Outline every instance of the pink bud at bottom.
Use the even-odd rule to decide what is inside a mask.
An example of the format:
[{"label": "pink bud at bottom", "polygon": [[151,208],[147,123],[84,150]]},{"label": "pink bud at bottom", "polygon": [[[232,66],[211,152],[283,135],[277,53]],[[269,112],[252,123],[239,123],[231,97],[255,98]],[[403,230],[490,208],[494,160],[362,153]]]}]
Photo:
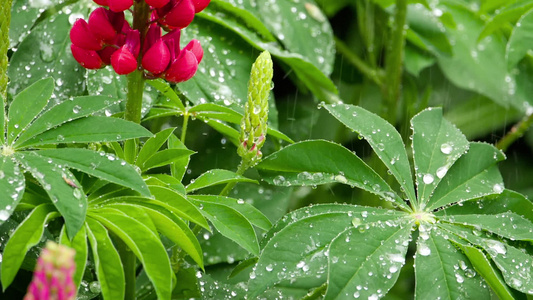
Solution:
[{"label": "pink bud at bottom", "polygon": [[71,43],[71,51],[76,61],[81,64],[84,68],[91,69],[99,69],[104,66],[104,63],[96,51],[83,49]]},{"label": "pink bud at bottom", "polygon": [[199,41],[195,39],[192,39],[184,48],[184,50],[188,50],[192,52],[195,56],[199,65],[203,57],[204,53],[204,52]]},{"label": "pink bud at bottom", "polygon": [[125,75],[130,73],[134,71],[137,67],[137,59],[133,55],[126,47],[127,46],[123,46],[113,53],[111,57],[111,64],[116,73],[120,75]]},{"label": "pink bud at bottom", "polygon": [[173,62],[165,73],[165,79],[171,82],[177,83],[182,82],[188,80],[193,77],[196,72],[198,68],[198,63],[195,56],[192,52],[187,50],[183,50],[180,54],[178,58]]}]

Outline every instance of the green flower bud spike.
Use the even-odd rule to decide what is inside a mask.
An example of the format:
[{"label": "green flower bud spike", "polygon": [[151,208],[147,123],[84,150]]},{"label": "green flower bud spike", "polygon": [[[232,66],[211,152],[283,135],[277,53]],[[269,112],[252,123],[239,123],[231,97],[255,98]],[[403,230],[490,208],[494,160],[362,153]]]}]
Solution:
[{"label": "green flower bud spike", "polygon": [[[241,162],[236,173],[242,175],[248,168],[252,167],[260,161],[262,157],[261,149],[265,141],[267,132],[268,108],[268,100],[272,85],[273,69],[273,65],[270,54],[267,50],[261,53],[252,66],[251,75],[248,86],[248,99],[244,109],[244,115],[241,124],[240,141],[237,152],[241,158]],[[236,183],[231,182],[221,191],[220,195],[227,196]]]},{"label": "green flower bud spike", "polygon": [[267,130],[268,108],[268,100],[272,84],[273,70],[273,65],[269,51],[263,51],[259,56],[252,66],[251,75],[248,87],[248,100],[245,105],[244,116],[241,122],[241,128],[240,143],[238,149],[238,153],[242,159],[241,163],[246,169],[253,166],[260,161],[262,155],[260,150],[265,141]]}]

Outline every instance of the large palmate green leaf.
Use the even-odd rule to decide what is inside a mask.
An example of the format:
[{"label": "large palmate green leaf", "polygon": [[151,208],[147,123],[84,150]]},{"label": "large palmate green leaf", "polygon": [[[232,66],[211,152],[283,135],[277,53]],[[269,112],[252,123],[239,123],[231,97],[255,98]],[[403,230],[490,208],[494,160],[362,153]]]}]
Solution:
[{"label": "large palmate green leaf", "polygon": [[503,28],[507,25],[512,22],[513,23],[520,19],[520,17],[527,13],[533,6],[533,2],[526,0],[511,0],[501,4],[508,4],[498,9],[496,15],[489,20],[488,21],[479,35],[478,40],[481,40],[494,33],[494,32]]},{"label": "large palmate green leaf", "polygon": [[45,226],[49,221],[60,216],[54,209],[52,205],[47,204],[43,204],[36,207],[15,230],[8,241],[5,247],[2,255],[3,261],[1,267],[1,279],[3,290],[5,290],[13,281],[21,265],[25,255],[28,250],[39,243],[43,234]]},{"label": "large palmate green leaf", "polygon": [[154,286],[154,288],[159,299],[169,299],[171,294],[173,275],[168,256],[165,249],[158,236],[144,224],[140,223],[134,216],[127,216],[120,214],[94,211],[90,216],[102,224],[119,237],[134,253],[143,265],[144,269]]},{"label": "large palmate green leaf", "polygon": [[144,165],[144,163],[158,151],[166,142],[173,133],[176,128],[172,127],[161,131],[156,134],[148,139],[143,145],[140,150],[135,161],[135,164],[140,167]]},{"label": "large palmate green leaf", "polygon": [[[48,77],[53,77],[55,80],[55,86],[54,93],[58,102],[63,99],[69,96],[75,96],[83,94],[85,88],[84,84],[81,84],[84,80],[85,69],[78,64],[73,57],[70,50],[70,44],[69,33],[71,26],[68,14],[55,14],[51,18],[47,18],[34,27],[29,35],[18,45],[17,50],[10,59],[8,73],[11,80],[8,91],[11,95],[14,95],[38,80]],[[71,20],[74,22],[75,18]]]},{"label": "large palmate green leaf", "polygon": [[403,201],[378,174],[353,153],[340,145],[331,142],[320,140],[314,140],[292,144],[268,156],[256,166],[265,180],[274,184],[283,186],[298,185],[315,185],[336,182],[360,188],[375,194],[409,211],[408,207]]},{"label": "large palmate green leaf", "polygon": [[33,120],[46,106],[52,94],[54,87],[53,78],[46,78],[36,82],[21,92],[16,96],[11,104],[9,109],[7,129],[7,142],[12,143],[20,133],[26,130],[28,126]]},{"label": "large palmate green leaf", "polygon": [[65,221],[68,237],[73,238],[84,223],[87,207],[87,201],[86,196],[81,187],[81,185],[70,171],[64,167],[50,163],[48,159],[33,152],[23,154],[19,153],[15,153],[14,157],[22,167],[34,177],[44,189],[57,209],[61,214]]},{"label": "large palmate green leaf", "polygon": [[455,162],[468,149],[469,143],[461,132],[452,124],[443,118],[441,109],[434,108],[425,110],[414,117],[411,121],[413,128],[413,153],[418,193],[418,202],[422,207],[430,200],[430,196],[446,174],[446,172]]},{"label": "large palmate green leaf", "polygon": [[88,218],[86,223],[87,233],[91,247],[94,261],[96,274],[99,282],[104,299],[124,299],[125,281],[124,273],[120,257],[112,242],[107,229],[99,222],[90,218]]},{"label": "large palmate green leaf", "polygon": [[349,128],[357,132],[367,140],[375,152],[395,177],[400,184],[409,199],[413,202],[416,198],[409,162],[403,141],[400,135],[392,125],[380,117],[362,108],[350,105],[326,105],[325,108],[336,118]]},{"label": "large palmate green leaf", "polygon": [[508,69],[511,70],[527,55],[528,51],[532,48],[533,42],[533,9],[524,14],[517,23],[521,26],[515,26],[507,44],[506,51],[506,57]]},{"label": "large palmate green leaf", "polygon": [[61,148],[57,149],[43,150],[36,151],[39,155],[53,159],[53,163],[64,165],[110,182],[130,188],[145,196],[149,196],[150,193],[142,178],[133,167],[122,160],[111,154],[104,153],[100,153],[86,149],[78,148]]},{"label": "large palmate green leaf", "polygon": [[[342,259],[338,251],[336,256],[327,251],[332,243],[336,244],[335,249],[344,253],[355,243],[368,243],[363,239],[370,238],[370,235],[364,234],[365,230],[380,232],[379,227],[385,232],[390,225],[396,224],[390,220],[398,219],[405,215],[404,213],[375,208],[356,206],[331,204],[302,208],[287,215],[268,232],[262,242],[262,251],[258,261],[250,277],[248,290],[250,298],[255,298],[264,291],[276,285],[291,282],[296,285],[302,285],[312,288],[320,286],[326,281],[328,260]],[[408,244],[410,228],[401,229],[403,233],[398,236],[398,244],[392,241],[394,245],[391,251],[397,247],[399,252],[403,252]],[[350,236],[347,243],[345,235],[337,244],[336,239],[341,233],[353,230],[357,225],[357,232]],[[382,262],[378,256],[369,258],[378,265]],[[403,265],[404,257],[400,254],[398,259],[394,261]],[[330,280],[329,285],[333,285],[332,294],[339,284]],[[367,256],[354,249],[350,255],[356,255]],[[346,260],[346,265],[353,269],[352,263]],[[343,260],[338,260],[340,269],[343,264]],[[351,272],[347,268],[339,272]],[[376,240],[378,249],[380,243]],[[382,276],[377,272],[375,276]],[[376,228],[371,229],[375,224]]]},{"label": "large palmate green leaf", "polygon": [[0,224],[7,220],[13,212],[24,194],[25,185],[25,181],[23,173],[20,170],[18,166],[11,157],[1,156],[0,163],[0,190],[3,195],[0,199]]},{"label": "large palmate green leaf", "polygon": [[415,299],[427,299],[431,298],[452,299],[486,299],[490,298],[490,293],[486,288],[482,288],[484,281],[475,272],[467,257],[462,252],[455,248],[451,242],[445,238],[443,233],[437,229],[428,229],[429,232],[421,232],[417,244],[417,252],[415,256],[415,266],[416,284]]}]

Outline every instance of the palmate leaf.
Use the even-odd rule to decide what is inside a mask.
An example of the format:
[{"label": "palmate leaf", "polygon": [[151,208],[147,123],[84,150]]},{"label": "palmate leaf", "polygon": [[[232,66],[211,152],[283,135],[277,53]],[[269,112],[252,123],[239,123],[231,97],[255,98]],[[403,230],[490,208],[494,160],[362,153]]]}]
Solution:
[{"label": "palmate leaf", "polygon": [[187,194],[203,188],[216,185],[223,184],[231,182],[248,182],[257,183],[257,181],[252,179],[247,178],[241,175],[239,175],[231,171],[219,169],[214,169],[206,172],[202,174],[191,182],[186,188]]},{"label": "palmate leaf", "polygon": [[7,220],[13,212],[23,196],[25,187],[25,179],[23,174],[20,170],[19,166],[15,163],[11,157],[4,156],[0,156],[0,191],[3,195],[0,199],[0,224]]},{"label": "palmate leaf", "polygon": [[[346,252],[351,243],[368,243],[362,239],[370,238],[364,233],[368,228],[371,232],[375,229],[377,234],[379,226],[387,227],[406,214],[405,213],[376,208],[346,205],[330,204],[303,208],[292,212],[280,220],[266,235],[261,243],[262,251],[258,261],[251,275],[248,288],[249,298],[253,298],[270,288],[288,281],[311,284],[310,288],[322,285],[326,280],[328,260],[333,260],[334,256],[328,251],[338,236],[345,231],[351,231],[357,224],[357,231],[349,239],[350,243],[345,242],[346,237],[338,242],[334,252],[338,253],[335,257],[339,258],[339,252]],[[398,239],[400,246],[394,242],[393,249],[406,249],[409,239],[410,229],[405,229],[405,240]],[[338,286],[332,290],[330,295],[338,294]],[[377,264],[381,263],[378,257],[375,257]],[[353,250],[354,255],[359,255],[357,251]],[[379,235],[381,238],[387,234]],[[371,226],[377,227],[371,230]]]},{"label": "palmate leaf", "polygon": [[146,161],[156,153],[165,143],[173,133],[176,128],[172,127],[161,131],[156,134],[148,139],[143,145],[139,152],[135,161],[135,163],[138,167],[142,167]]},{"label": "palmate leaf", "polygon": [[532,33],[533,29],[533,10],[529,10],[528,12],[521,16],[517,23],[521,26],[515,26],[507,44],[506,51],[506,57],[508,69],[511,70],[526,56],[533,43],[533,37]]},{"label": "palmate leaf", "polygon": [[63,226],[59,237],[60,243],[69,247],[73,248],[76,252],[74,259],[76,268],[73,279],[76,289],[78,289],[82,280],[87,264],[88,253],[87,234],[85,226],[81,228],[71,242],[66,233],[66,228],[67,227]]}]

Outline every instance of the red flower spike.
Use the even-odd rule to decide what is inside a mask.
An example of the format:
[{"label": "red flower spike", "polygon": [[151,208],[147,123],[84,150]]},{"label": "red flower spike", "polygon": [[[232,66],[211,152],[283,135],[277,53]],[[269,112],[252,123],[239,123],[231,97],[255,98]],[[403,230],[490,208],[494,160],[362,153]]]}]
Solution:
[{"label": "red flower spike", "polygon": [[166,70],[168,65],[170,61],[170,53],[168,47],[161,39],[153,45],[143,56],[142,60],[142,64],[143,68],[155,75],[159,74]]},{"label": "red flower spike", "polygon": [[160,8],[166,5],[170,0],[146,0],[146,3],[150,6],[154,7],[155,8]]},{"label": "red flower spike", "polygon": [[145,37],[145,39],[143,45],[143,54],[147,52],[154,44],[160,40],[161,40],[161,27],[154,23],[154,24],[150,25],[150,26]]},{"label": "red flower spike", "polygon": [[137,60],[135,56],[128,50],[126,44],[119,49],[114,52],[111,56],[111,64],[116,73],[120,75],[125,75],[130,73],[134,71],[137,67]]},{"label": "red flower spike", "polygon": [[88,50],[98,50],[102,49],[103,42],[92,34],[86,21],[82,19],[78,19],[74,24],[70,32],[70,39],[73,44],[81,48]]},{"label": "red flower spike", "polygon": [[124,22],[124,12],[118,12],[118,13],[110,11],[102,7],[100,7],[92,12],[89,18],[89,28],[94,35],[100,39],[104,40],[108,42],[112,41],[116,36],[117,32],[121,30]]},{"label": "red flower spike", "polygon": [[203,57],[204,52],[199,41],[195,39],[193,39],[185,46],[184,50],[188,50],[192,52],[195,56],[199,65]]},{"label": "red flower spike", "polygon": [[163,23],[166,25],[177,28],[182,28],[186,27],[191,23],[194,18],[195,13],[195,9],[193,4],[191,0],[178,0],[174,6],[166,14],[162,15]]},{"label": "red flower spike", "polygon": [[130,8],[133,4],[133,0],[108,0],[108,5],[110,10],[116,12],[122,12]]},{"label": "red flower spike", "polygon": [[181,30],[180,32],[179,28],[168,33],[162,37],[163,40],[167,45],[170,52],[170,57],[172,63],[179,55],[181,50],[180,49],[180,42]]},{"label": "red flower spike", "polygon": [[92,0],[97,4],[103,6],[108,6],[108,0]]},{"label": "red flower spike", "polygon": [[84,68],[91,69],[99,69],[105,65],[104,63],[96,51],[92,50],[86,50],[77,46],[73,44],[71,46],[71,51],[76,61],[81,64]]},{"label": "red flower spike", "polygon": [[178,58],[174,61],[172,63],[169,68],[165,73],[165,79],[170,82],[177,83],[182,82],[188,80],[193,77],[196,72],[198,68],[198,63],[195,56],[192,52],[187,50],[183,50]]},{"label": "red flower spike", "polygon": [[210,2],[210,0],[193,0],[193,2],[195,9],[195,13],[198,13],[205,9],[209,4]]}]

